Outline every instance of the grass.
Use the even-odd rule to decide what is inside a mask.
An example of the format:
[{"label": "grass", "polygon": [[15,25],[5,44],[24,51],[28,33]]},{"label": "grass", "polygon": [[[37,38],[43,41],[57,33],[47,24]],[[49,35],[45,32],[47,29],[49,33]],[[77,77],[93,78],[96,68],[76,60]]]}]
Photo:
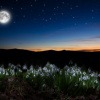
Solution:
[{"label": "grass", "polygon": [[76,65],[72,66],[66,66],[62,69],[57,68],[55,65],[48,63],[43,67],[44,68],[38,67],[37,69],[33,66],[31,64],[30,68],[26,68],[28,67],[25,65],[22,66],[18,65],[9,64],[7,69],[5,69],[3,65],[1,65],[0,70],[0,94],[5,95],[6,95],[7,99],[8,100],[12,98],[14,98],[18,100],[22,100],[26,98],[29,100],[32,100],[33,98],[37,100],[46,100],[47,98],[51,100],[72,100],[73,97],[74,99],[75,100],[89,100],[91,97],[93,100],[97,100],[100,99],[99,95],[100,91],[100,82],[99,77],[100,79],[100,74],[89,69],[86,71]]}]

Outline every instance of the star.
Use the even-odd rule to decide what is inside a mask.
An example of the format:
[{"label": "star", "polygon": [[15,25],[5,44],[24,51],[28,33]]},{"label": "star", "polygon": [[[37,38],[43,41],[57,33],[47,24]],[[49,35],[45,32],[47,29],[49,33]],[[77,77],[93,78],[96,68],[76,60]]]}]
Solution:
[{"label": "star", "polygon": [[44,9],[42,9],[42,12],[44,12]]},{"label": "star", "polygon": [[61,13],[61,15],[64,15],[64,13]]},{"label": "star", "polygon": [[65,4],[65,2],[62,2],[62,4]]},{"label": "star", "polygon": [[32,3],[31,6],[32,7],[33,7]]},{"label": "star", "polygon": [[78,8],[80,6],[77,5],[74,7]]},{"label": "star", "polygon": [[85,25],[89,24],[87,23],[86,21]]},{"label": "star", "polygon": [[57,14],[54,13],[53,15],[55,16]]},{"label": "star", "polygon": [[22,10],[24,8],[19,8]]},{"label": "star", "polygon": [[23,15],[23,19],[24,18],[27,16]]},{"label": "star", "polygon": [[55,7],[58,9],[59,7],[60,6]]},{"label": "star", "polygon": [[94,19],[93,15],[92,18],[93,19]]},{"label": "star", "polygon": [[45,21],[48,22],[47,18]]},{"label": "star", "polygon": [[53,18],[50,17],[49,19],[51,20]]},{"label": "star", "polygon": [[45,7],[46,6],[45,2],[43,6]]},{"label": "star", "polygon": [[57,8],[52,8],[55,10]]},{"label": "star", "polygon": [[92,12],[94,12],[93,8],[91,11]]},{"label": "star", "polygon": [[44,17],[42,20],[44,21]]},{"label": "star", "polygon": [[14,21],[13,23],[15,24],[17,22]]}]

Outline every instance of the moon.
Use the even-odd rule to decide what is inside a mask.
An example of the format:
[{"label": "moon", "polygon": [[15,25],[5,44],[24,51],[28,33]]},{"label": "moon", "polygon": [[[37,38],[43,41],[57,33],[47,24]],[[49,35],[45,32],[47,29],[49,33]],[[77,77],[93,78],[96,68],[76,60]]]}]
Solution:
[{"label": "moon", "polygon": [[11,16],[9,12],[5,10],[1,10],[3,11],[0,11],[0,23],[2,24],[6,24],[10,22],[11,18]]}]

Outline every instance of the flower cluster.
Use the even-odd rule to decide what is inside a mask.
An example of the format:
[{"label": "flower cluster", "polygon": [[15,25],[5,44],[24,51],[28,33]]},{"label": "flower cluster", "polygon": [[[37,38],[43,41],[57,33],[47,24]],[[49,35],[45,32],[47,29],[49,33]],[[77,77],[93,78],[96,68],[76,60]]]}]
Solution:
[{"label": "flower cluster", "polygon": [[[73,82],[74,86],[83,86],[88,88],[92,87],[95,88],[97,88],[95,87],[100,88],[98,77],[99,79],[100,75],[100,74],[95,72],[91,71],[91,69],[88,69],[88,71],[81,70],[83,69],[81,68],[76,65],[70,67],[66,65],[63,69],[58,68],[53,64],[47,63],[43,68],[41,67],[36,68],[32,65],[28,68],[26,64],[22,66],[20,64],[16,65],[14,65],[10,63],[9,62],[7,70],[6,68],[5,70],[4,65],[1,65],[0,70],[0,75],[4,75],[9,76],[7,75],[13,76],[18,74],[19,73],[25,74],[24,73],[26,74],[24,75],[26,79],[29,79],[31,75],[31,79],[33,79],[38,76],[42,77],[40,78],[48,77],[50,78],[51,76],[54,82],[58,77],[58,81],[59,80],[61,76],[63,79],[63,77],[67,78],[65,80],[72,82]],[[64,77],[63,75],[64,73]],[[43,84],[45,84],[44,82]]]}]

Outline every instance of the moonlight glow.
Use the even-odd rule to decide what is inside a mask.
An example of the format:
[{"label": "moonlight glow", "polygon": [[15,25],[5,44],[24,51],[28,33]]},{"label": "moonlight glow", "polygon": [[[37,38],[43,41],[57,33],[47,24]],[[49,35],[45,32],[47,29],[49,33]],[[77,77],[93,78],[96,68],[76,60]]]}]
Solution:
[{"label": "moonlight glow", "polygon": [[6,24],[10,22],[11,16],[9,12],[5,10],[1,10],[3,11],[0,11],[0,23],[2,24]]}]

